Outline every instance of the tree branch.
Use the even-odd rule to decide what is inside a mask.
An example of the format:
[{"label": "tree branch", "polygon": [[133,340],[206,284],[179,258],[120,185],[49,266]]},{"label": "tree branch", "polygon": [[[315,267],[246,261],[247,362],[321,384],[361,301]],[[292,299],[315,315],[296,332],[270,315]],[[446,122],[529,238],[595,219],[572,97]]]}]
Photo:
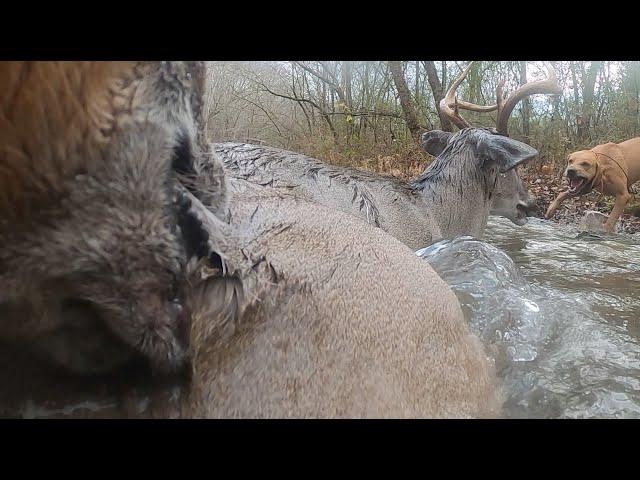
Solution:
[{"label": "tree branch", "polygon": [[[333,89],[344,104],[350,107],[347,103],[345,95],[341,88],[335,79],[333,80],[330,79],[301,62],[293,62],[298,66],[322,81]],[[323,65],[330,74],[330,69],[323,63]]]},{"label": "tree branch", "polygon": [[267,92],[275,96],[291,100],[298,102],[303,102],[308,103],[315,107],[320,113],[323,117],[327,123],[331,131],[335,141],[337,142],[338,136],[333,125],[330,120],[329,115],[319,106],[314,102],[308,99],[302,98],[297,98],[274,92],[269,89],[266,85],[262,85],[263,89]]}]

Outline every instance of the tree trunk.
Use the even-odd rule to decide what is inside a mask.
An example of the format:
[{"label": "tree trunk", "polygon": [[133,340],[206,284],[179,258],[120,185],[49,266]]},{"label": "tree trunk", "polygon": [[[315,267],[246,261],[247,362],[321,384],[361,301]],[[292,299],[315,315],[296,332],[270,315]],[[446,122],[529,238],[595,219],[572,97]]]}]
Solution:
[{"label": "tree trunk", "polygon": [[589,69],[586,74],[584,81],[583,94],[583,119],[585,126],[583,130],[583,135],[586,137],[590,132],[590,128],[593,122],[593,117],[594,111],[593,107],[595,83],[596,83],[597,76],[602,66],[603,62],[599,61],[592,61]]},{"label": "tree trunk", "polygon": [[351,111],[353,107],[352,90],[352,66],[351,62],[344,61],[342,65],[342,77],[343,89],[345,93],[345,97],[347,108]]},{"label": "tree trunk", "polygon": [[388,64],[400,101],[407,127],[411,133],[412,137],[417,140],[421,132],[424,128],[419,124],[414,103],[411,98],[403,72],[401,62],[397,61],[389,61]]},{"label": "tree trunk", "polygon": [[450,120],[440,111],[440,102],[444,97],[444,88],[438,78],[436,69],[433,61],[425,61],[424,64],[427,74],[428,81],[430,85],[439,117],[440,121],[441,129],[445,131],[452,131],[452,126]]},{"label": "tree trunk", "polygon": [[638,134],[638,130],[640,118],[640,62],[630,62],[629,83],[629,95],[631,99],[629,110],[629,116],[636,119],[633,123],[633,133],[634,137]]},{"label": "tree trunk", "polygon": [[[529,98],[525,97],[522,101],[522,129],[524,140],[528,143],[530,139],[530,117],[531,107]],[[527,83],[527,79],[526,62],[521,60],[520,65],[520,85],[523,85]]]},{"label": "tree trunk", "polygon": [[441,63],[442,71],[442,79],[441,86],[443,90],[446,88],[447,82],[447,66],[446,61],[442,61]]},{"label": "tree trunk", "polygon": [[[482,103],[480,98],[481,94],[481,78],[480,74],[482,66],[482,61],[474,62],[470,69],[466,79],[466,85],[467,83],[469,101],[478,104]],[[474,115],[471,112],[470,115]]]},{"label": "tree trunk", "polygon": [[420,108],[420,62],[416,60],[415,65],[415,91],[414,96],[416,104],[419,110]]},{"label": "tree trunk", "polygon": [[575,117],[576,117],[577,137],[580,141],[584,136],[584,129],[583,112],[580,111],[580,104],[579,93],[576,70],[574,61],[569,63],[569,64],[572,75],[573,88],[575,109],[576,109]]},{"label": "tree trunk", "polygon": [[352,84],[352,63],[347,61],[342,61],[342,88],[345,93],[345,100],[346,100],[344,108],[345,114],[347,144],[349,142],[353,134],[353,118],[351,114],[353,110],[353,104],[351,84]]}]

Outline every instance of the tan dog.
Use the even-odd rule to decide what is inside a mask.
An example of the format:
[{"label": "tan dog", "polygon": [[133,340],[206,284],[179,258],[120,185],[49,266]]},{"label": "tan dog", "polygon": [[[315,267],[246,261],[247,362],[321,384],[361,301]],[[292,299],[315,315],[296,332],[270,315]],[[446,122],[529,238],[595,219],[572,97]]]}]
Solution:
[{"label": "tan dog", "polygon": [[640,136],[617,144],[611,142],[597,146],[589,150],[582,150],[571,154],[568,158],[568,165],[564,173],[569,181],[569,189],[561,193],[550,205],[544,217],[548,219],[552,217],[561,203],[568,198],[586,194],[594,190],[609,196],[615,196],[615,205],[603,227],[606,232],[611,232],[631,196],[630,187],[640,179]]}]

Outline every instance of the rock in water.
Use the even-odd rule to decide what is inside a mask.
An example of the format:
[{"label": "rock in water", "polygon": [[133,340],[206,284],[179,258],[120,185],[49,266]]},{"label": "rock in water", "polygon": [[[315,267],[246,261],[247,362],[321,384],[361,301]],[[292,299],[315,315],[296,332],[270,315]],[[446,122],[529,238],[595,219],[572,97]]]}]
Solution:
[{"label": "rock in water", "polygon": [[[579,228],[582,231],[591,231],[600,232],[604,230],[603,224],[607,220],[608,216],[600,212],[592,210],[588,210],[580,221]],[[616,228],[618,225],[616,223]]]}]

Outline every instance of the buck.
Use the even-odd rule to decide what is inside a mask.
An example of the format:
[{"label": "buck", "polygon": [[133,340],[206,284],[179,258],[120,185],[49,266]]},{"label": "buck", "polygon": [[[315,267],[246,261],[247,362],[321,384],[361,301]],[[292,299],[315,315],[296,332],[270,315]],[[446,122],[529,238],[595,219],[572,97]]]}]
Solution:
[{"label": "buck", "polygon": [[[226,177],[220,160],[200,148],[201,124],[189,92],[207,91],[192,87],[190,79],[203,78],[203,64],[183,71],[179,62],[160,66],[133,62],[115,70],[74,63],[26,66],[28,72],[47,71],[47,75],[23,75],[27,80],[1,92],[2,100],[29,98],[5,112],[22,141],[0,158],[4,167],[28,176],[16,179],[14,198],[47,198],[47,208],[38,212],[27,208],[17,231],[27,243],[2,256],[0,281],[21,284],[0,296],[0,411],[9,416],[23,415],[27,405],[69,409],[69,416],[186,417],[474,417],[499,415],[501,398],[494,367],[478,338],[469,332],[456,296],[434,271],[391,235],[347,214],[312,203],[276,189]],[[158,348],[144,348],[148,336],[178,355],[169,359],[186,363],[186,375],[172,367],[176,377],[150,377],[143,366],[157,363]],[[108,359],[100,364],[111,376],[96,377],[83,361],[113,355],[124,360],[132,350],[137,353],[125,367]],[[21,151],[29,152],[30,166],[57,183],[32,184]],[[8,249],[16,232],[4,214],[1,240]],[[99,105],[112,128],[107,130],[89,114]],[[77,108],[74,126],[81,135],[66,130],[67,108]],[[51,364],[86,375],[80,378],[54,373]],[[4,65],[9,77],[20,78],[21,65]],[[34,356],[44,347],[47,354],[40,364]],[[18,274],[20,265],[28,266],[29,278]],[[175,310],[173,300],[178,295],[182,309]],[[63,92],[70,104],[50,92]],[[167,113],[167,99],[178,100]],[[103,407],[83,411],[78,405]],[[184,172],[196,172],[186,182]]]},{"label": "buck", "polygon": [[[523,85],[507,97],[502,95],[503,81],[497,87],[498,102],[494,105],[483,106],[457,100],[455,92],[470,70],[470,63],[451,86],[440,105],[441,111],[461,130],[455,134],[436,130],[424,133],[421,138],[422,147],[436,158],[422,174],[409,182],[355,169],[329,165],[304,155],[273,148],[231,142],[214,144],[214,151],[221,156],[228,172],[236,177],[288,191],[308,200],[357,216],[386,231],[414,250],[439,240],[464,235],[481,237],[490,213],[505,216],[520,225],[526,223],[526,217],[537,209],[535,199],[523,186],[515,167],[535,157],[536,149],[507,137],[508,119],[515,105],[524,97],[536,93],[560,93],[553,67],[548,64],[548,79]],[[483,112],[498,110],[497,129],[493,131],[473,127],[459,114],[459,108]]]}]

